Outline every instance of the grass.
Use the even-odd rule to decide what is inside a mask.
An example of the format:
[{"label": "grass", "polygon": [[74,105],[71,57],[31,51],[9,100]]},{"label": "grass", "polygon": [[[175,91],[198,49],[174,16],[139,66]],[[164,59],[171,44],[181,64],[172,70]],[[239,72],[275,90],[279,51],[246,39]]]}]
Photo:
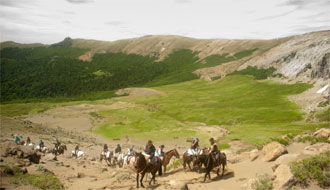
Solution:
[{"label": "grass", "polygon": [[96,99],[97,100],[106,99],[119,96],[115,95],[115,91],[100,91],[98,92],[94,92],[70,98],[65,97],[59,98],[34,99],[26,100],[21,100],[11,101],[10,103],[2,104],[0,106],[0,113],[2,116],[6,116],[11,117],[23,115],[34,114],[40,113],[56,107],[70,105],[74,105],[82,103],[94,103]]},{"label": "grass", "polygon": [[57,190],[61,190],[65,187],[61,184],[60,180],[53,175],[49,174],[31,174],[25,173],[19,168],[15,166],[8,166],[10,165],[1,164],[0,167],[4,168],[4,173],[6,173],[9,177],[10,175],[10,182],[14,184],[21,185],[32,185],[39,188],[44,190],[48,189]]},{"label": "grass", "polygon": [[239,71],[235,71],[229,74],[230,75],[250,75],[254,76],[256,80],[266,79],[274,73],[276,69],[272,67],[271,67],[267,69],[259,69],[256,67],[248,66],[247,68]]},{"label": "grass", "polygon": [[175,137],[181,137],[185,139],[196,136],[200,136],[204,134],[185,122],[201,122],[211,125],[220,125],[224,126],[231,132],[226,139],[242,139],[252,144],[262,143],[273,137],[274,138],[279,137],[287,133],[298,134],[306,130],[310,130],[327,125],[318,123],[310,124],[302,122],[303,115],[299,110],[298,106],[288,100],[286,96],[300,93],[311,87],[311,85],[299,83],[292,85],[288,85],[280,84],[268,81],[257,81],[251,76],[237,75],[229,76],[217,81],[209,82],[198,80],[153,88],[167,93],[164,95],[150,96],[132,100],[129,100],[137,106],[128,108],[112,110],[102,111],[97,114],[104,118],[112,118],[108,122],[98,128],[95,132],[102,134],[109,138],[120,138],[126,135],[139,138],[167,139],[171,139]]},{"label": "grass", "polygon": [[170,164],[167,168],[168,171],[172,169],[175,169],[182,166],[183,162],[183,160],[184,159],[180,158],[176,160]]},{"label": "grass", "polygon": [[325,121],[329,123],[330,121],[330,108],[328,108],[328,109],[316,114],[316,118],[320,121]]},{"label": "grass", "polygon": [[272,181],[269,175],[267,174],[263,174],[265,175],[261,175],[257,176],[257,180],[253,183],[252,184],[252,188],[255,190],[271,190],[272,188]]},{"label": "grass", "polygon": [[310,157],[297,162],[293,162],[290,167],[292,172],[296,178],[302,185],[306,185],[311,181],[316,181],[321,187],[326,188],[330,187],[330,151],[321,154],[317,156]]}]

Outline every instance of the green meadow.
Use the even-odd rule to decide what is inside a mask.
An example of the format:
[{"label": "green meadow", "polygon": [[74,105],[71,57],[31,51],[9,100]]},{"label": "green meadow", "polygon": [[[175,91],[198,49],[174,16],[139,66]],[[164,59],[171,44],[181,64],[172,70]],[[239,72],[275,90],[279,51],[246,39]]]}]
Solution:
[{"label": "green meadow", "polygon": [[231,132],[226,139],[241,139],[253,144],[261,143],[267,140],[271,137],[277,137],[286,133],[298,134],[305,130],[311,130],[327,124],[309,124],[303,122],[303,114],[297,105],[289,101],[287,96],[301,93],[311,87],[311,85],[299,83],[291,85],[285,85],[276,83],[269,81],[261,81],[255,80],[253,76],[239,75],[232,75],[216,81],[209,82],[198,80],[157,87],[153,88],[166,93],[163,95],[158,95],[129,100],[136,105],[134,107],[97,112],[99,116],[106,118],[111,117],[110,121],[98,128],[95,132],[99,133],[109,138],[120,138],[126,135],[137,138],[172,139],[177,137],[184,138],[199,136],[205,137],[204,133],[200,132],[186,122],[200,122],[210,125],[220,125],[226,128]]}]

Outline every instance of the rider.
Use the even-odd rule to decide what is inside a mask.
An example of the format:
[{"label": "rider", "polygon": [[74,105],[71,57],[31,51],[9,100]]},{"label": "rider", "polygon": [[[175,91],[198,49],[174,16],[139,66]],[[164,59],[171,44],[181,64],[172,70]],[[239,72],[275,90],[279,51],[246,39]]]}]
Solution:
[{"label": "rider", "polygon": [[162,145],[157,149],[156,154],[156,155],[160,157],[162,161],[164,158],[165,154],[163,150],[165,146],[163,145]]},{"label": "rider", "polygon": [[199,141],[198,137],[195,137],[193,141],[192,142],[191,146],[190,151],[192,154],[192,155],[196,156],[196,150],[199,146]]},{"label": "rider", "polygon": [[210,155],[211,155],[213,159],[218,159],[219,155],[218,157],[219,152],[220,152],[216,143],[215,142],[214,138],[211,138],[209,139],[211,146],[209,149],[210,151]]},{"label": "rider", "polygon": [[76,144],[74,150],[76,158],[78,155],[79,148],[78,144]]},{"label": "rider", "polygon": [[133,145],[129,147],[128,150],[128,155],[131,156],[133,155],[134,151],[134,145]]},{"label": "rider", "polygon": [[154,146],[152,141],[150,140],[149,139],[146,145],[146,148],[144,153],[146,154],[143,154],[149,158],[150,159],[146,159],[149,160],[150,163],[153,164],[152,161],[152,157],[153,159],[156,150]]},{"label": "rider", "polygon": [[117,144],[117,146],[115,150],[115,154],[120,154],[122,152],[120,144]]},{"label": "rider", "polygon": [[39,142],[39,146],[41,150],[44,146],[44,143],[41,139]]},{"label": "rider", "polygon": [[14,140],[14,141],[17,145],[20,141],[20,139],[17,135]]},{"label": "rider", "polygon": [[107,144],[104,144],[103,150],[103,154],[104,153],[108,152],[108,148]]},{"label": "rider", "polygon": [[27,137],[26,141],[26,145],[28,145],[32,142],[31,141],[30,137]]}]

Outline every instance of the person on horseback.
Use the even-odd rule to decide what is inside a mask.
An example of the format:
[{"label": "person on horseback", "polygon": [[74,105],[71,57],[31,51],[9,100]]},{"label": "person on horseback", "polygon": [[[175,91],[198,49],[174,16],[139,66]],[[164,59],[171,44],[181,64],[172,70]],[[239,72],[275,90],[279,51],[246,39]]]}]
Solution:
[{"label": "person on horseback", "polygon": [[209,139],[211,146],[209,149],[210,154],[212,157],[214,161],[218,160],[220,155],[219,154],[220,152],[216,143],[215,142],[214,138],[211,138]]},{"label": "person on horseback", "polygon": [[191,155],[196,156],[197,152],[196,154],[196,150],[199,146],[199,141],[198,137],[195,137],[193,141],[192,142],[191,147],[188,151]]},{"label": "person on horseback", "polygon": [[115,150],[115,154],[120,154],[122,151],[120,144],[117,144],[117,146]]},{"label": "person on horseback", "polygon": [[14,142],[17,144],[20,142],[20,138],[17,136],[15,136]]},{"label": "person on horseback", "polygon": [[133,145],[128,148],[128,154],[127,152],[128,156],[133,156],[134,150],[134,146]]},{"label": "person on horseback", "polygon": [[44,146],[44,143],[41,139],[39,142],[39,146],[41,150]]},{"label": "person on horseback", "polygon": [[159,156],[162,161],[165,155],[164,151],[163,150],[165,146],[163,145],[162,145],[157,149],[156,154],[156,156]]},{"label": "person on horseback", "polygon": [[103,151],[105,153],[109,151],[108,148],[107,144],[104,144]]},{"label": "person on horseback", "polygon": [[75,155],[76,158],[78,155],[79,148],[78,144],[76,144],[74,149]]},{"label": "person on horseback", "polygon": [[153,163],[152,161],[156,150],[154,146],[152,141],[150,140],[149,139],[146,145],[146,148],[144,154],[144,155],[148,157],[147,162],[149,159],[149,163],[153,164]]},{"label": "person on horseback", "polygon": [[31,141],[30,137],[27,137],[26,141],[26,145],[28,145],[32,142]]}]

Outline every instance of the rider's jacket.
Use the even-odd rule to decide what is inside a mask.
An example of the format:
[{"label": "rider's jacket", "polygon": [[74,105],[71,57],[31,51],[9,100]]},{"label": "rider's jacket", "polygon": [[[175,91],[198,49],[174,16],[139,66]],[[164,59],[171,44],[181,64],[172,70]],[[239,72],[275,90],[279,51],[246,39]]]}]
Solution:
[{"label": "rider's jacket", "polygon": [[198,145],[199,142],[195,140],[192,141],[191,149],[197,149],[195,148],[199,147],[199,143]]},{"label": "rider's jacket", "polygon": [[149,148],[148,143],[146,146],[145,153],[151,156],[152,157],[153,157],[156,150],[154,146],[155,145],[151,145]]},{"label": "rider's jacket", "polygon": [[121,147],[118,147],[115,149],[115,153],[120,153],[121,151]]}]

